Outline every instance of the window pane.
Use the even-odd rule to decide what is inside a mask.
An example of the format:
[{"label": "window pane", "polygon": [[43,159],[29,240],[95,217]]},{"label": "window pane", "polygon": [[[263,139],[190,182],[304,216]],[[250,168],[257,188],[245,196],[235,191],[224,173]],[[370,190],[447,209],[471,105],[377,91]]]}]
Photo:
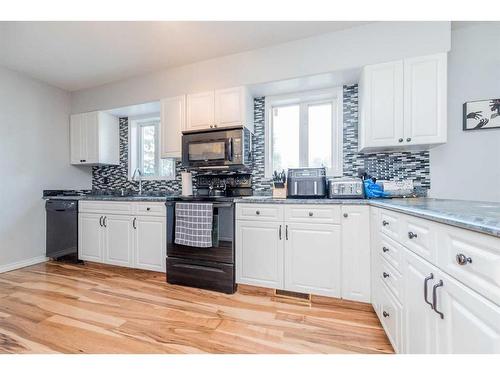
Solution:
[{"label": "window pane", "polygon": [[272,159],[273,170],[279,170],[299,167],[299,124],[300,122],[299,105],[292,105],[294,106],[273,107],[272,111],[272,150],[273,152]]},{"label": "window pane", "polygon": [[166,176],[170,177],[174,177],[175,175],[175,163],[173,159],[160,159],[160,176],[164,177]]},{"label": "window pane", "polygon": [[145,175],[155,175],[155,131],[156,129],[154,125],[152,126],[145,126],[141,127],[142,143],[142,163],[143,161],[142,170]]},{"label": "window pane", "polygon": [[332,145],[332,106],[329,102],[325,104],[311,105],[308,106],[308,128],[309,126],[308,155],[309,167],[331,167]]}]

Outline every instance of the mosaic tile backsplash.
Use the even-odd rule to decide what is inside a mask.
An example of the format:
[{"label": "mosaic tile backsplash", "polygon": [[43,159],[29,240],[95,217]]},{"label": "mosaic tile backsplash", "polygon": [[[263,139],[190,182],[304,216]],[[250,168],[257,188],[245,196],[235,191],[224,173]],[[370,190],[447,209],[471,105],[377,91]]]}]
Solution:
[{"label": "mosaic tile backsplash", "polygon": [[[344,176],[357,176],[358,168],[364,168],[369,174],[381,179],[399,180],[404,179],[412,179],[416,187],[425,190],[430,189],[430,174],[429,155],[428,151],[361,154],[357,152],[358,144],[358,85],[344,86],[344,101],[343,105],[344,123],[343,149],[344,155]],[[93,167],[92,187],[96,190],[137,190],[138,182],[128,181],[128,118],[120,118],[120,164],[116,166],[103,166]],[[270,194],[272,182],[264,176],[265,138],[265,124],[264,97],[254,99],[254,120],[255,129],[252,142],[253,152],[252,182],[255,194]],[[183,169],[180,162],[176,162],[176,179],[169,181],[143,181],[143,190],[148,191],[160,191],[171,194],[181,192],[181,180],[180,173]],[[194,184],[196,184],[196,173],[193,173]]]}]

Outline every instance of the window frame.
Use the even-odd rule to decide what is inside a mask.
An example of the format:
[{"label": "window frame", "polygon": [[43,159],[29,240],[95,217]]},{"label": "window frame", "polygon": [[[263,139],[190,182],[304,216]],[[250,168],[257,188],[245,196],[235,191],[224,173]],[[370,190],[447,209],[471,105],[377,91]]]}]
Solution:
[{"label": "window frame", "polygon": [[[128,169],[128,178],[131,182],[134,172],[138,166],[143,174],[143,170],[139,167],[143,165],[143,142],[142,128],[154,124],[155,128],[155,175],[142,175],[142,180],[157,181],[165,180],[166,181],[175,180],[175,159],[171,158],[167,158],[172,165],[174,173],[172,175],[162,176],[159,175],[160,171],[159,169],[162,158],[160,152],[161,122],[160,113],[141,116],[129,117],[128,122],[129,132]],[[136,150],[131,150],[133,146]]]},{"label": "window frame", "polygon": [[273,171],[273,148],[272,136],[273,130],[273,108],[294,105],[299,105],[299,164],[304,166],[308,159],[308,146],[309,142],[308,121],[308,107],[312,105],[316,105],[328,103],[332,103],[332,112],[331,167],[326,170],[328,176],[343,176],[343,89],[341,86],[327,89],[299,92],[283,95],[269,96],[265,97],[265,178],[271,178]]}]

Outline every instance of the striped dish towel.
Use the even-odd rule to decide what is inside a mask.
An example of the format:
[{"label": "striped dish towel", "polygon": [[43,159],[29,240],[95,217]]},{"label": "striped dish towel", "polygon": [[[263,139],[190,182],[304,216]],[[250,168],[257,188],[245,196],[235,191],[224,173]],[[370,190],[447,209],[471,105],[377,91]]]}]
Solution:
[{"label": "striped dish towel", "polygon": [[176,220],[175,225],[175,242],[176,244],[203,248],[212,247],[212,235],[213,213],[213,208],[212,203],[192,203],[178,202],[175,206],[175,216]]}]

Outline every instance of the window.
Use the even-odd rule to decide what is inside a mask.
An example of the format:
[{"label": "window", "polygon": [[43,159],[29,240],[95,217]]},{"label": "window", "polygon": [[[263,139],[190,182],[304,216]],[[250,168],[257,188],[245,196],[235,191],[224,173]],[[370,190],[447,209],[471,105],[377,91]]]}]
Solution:
[{"label": "window", "polygon": [[265,109],[266,113],[266,177],[271,177],[273,171],[301,167],[326,167],[328,175],[334,176],[342,175],[342,87],[334,89],[304,92],[280,96],[266,97]]},{"label": "window", "polygon": [[167,180],[175,178],[175,160],[170,158],[168,159],[160,159],[160,149],[159,144],[160,120],[158,116],[153,117],[152,116],[139,118],[129,118],[129,178],[131,179],[135,170],[138,168],[142,173],[143,179],[156,180]]}]

